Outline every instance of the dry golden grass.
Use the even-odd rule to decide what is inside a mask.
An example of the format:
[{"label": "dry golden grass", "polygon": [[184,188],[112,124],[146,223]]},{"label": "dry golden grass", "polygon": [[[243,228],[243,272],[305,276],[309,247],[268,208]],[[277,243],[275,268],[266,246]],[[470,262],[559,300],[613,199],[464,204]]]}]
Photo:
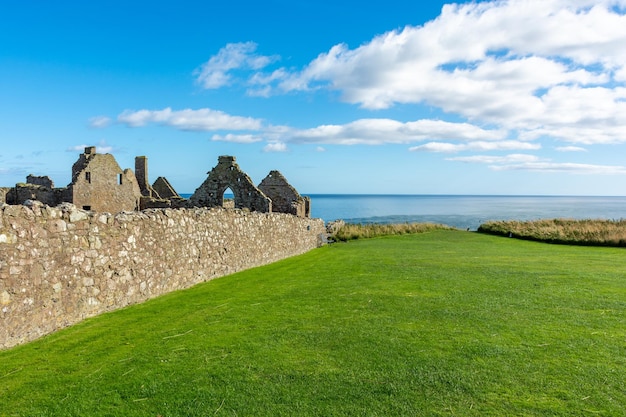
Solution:
[{"label": "dry golden grass", "polygon": [[339,241],[344,241],[382,236],[410,234],[422,233],[437,230],[453,230],[455,229],[447,225],[428,223],[406,223],[402,224],[344,224],[333,234],[333,238]]},{"label": "dry golden grass", "polygon": [[596,220],[550,219],[548,220],[524,221],[491,221],[483,224],[478,228],[478,232],[553,243],[608,246],[626,246],[626,220]]}]

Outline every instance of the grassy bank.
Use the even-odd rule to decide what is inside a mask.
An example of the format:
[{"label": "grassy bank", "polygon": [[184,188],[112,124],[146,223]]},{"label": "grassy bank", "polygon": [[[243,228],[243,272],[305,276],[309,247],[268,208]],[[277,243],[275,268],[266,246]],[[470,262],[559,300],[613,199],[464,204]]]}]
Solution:
[{"label": "grassy bank", "polygon": [[390,224],[358,224],[346,223],[339,227],[333,236],[337,241],[345,241],[386,236],[422,233],[438,230],[453,230],[453,228],[445,225],[429,223],[412,223]]},{"label": "grassy bank", "polygon": [[521,416],[561,416],[622,415],[626,397],[626,282],[623,277],[623,249],[550,245],[458,231],[434,231],[429,233],[360,240],[327,246],[298,257],[223,278],[96,318],[24,346],[0,353],[0,416],[206,416],[210,415],[299,416]]},{"label": "grassy bank", "polygon": [[479,227],[478,232],[552,243],[601,246],[626,246],[626,220],[583,220],[561,219],[551,219],[547,220],[525,221],[493,221],[487,222]]}]

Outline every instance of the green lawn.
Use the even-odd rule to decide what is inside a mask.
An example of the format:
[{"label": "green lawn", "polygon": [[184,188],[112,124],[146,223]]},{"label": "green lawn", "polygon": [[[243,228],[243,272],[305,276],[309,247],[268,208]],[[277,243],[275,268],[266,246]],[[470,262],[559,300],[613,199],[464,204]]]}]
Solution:
[{"label": "green lawn", "polygon": [[95,318],[35,342],[0,353],[0,416],[393,416],[558,416],[623,415],[626,404],[626,249],[552,245],[457,231],[437,231],[422,234],[361,240],[324,247],[301,256],[226,277],[129,308]]}]

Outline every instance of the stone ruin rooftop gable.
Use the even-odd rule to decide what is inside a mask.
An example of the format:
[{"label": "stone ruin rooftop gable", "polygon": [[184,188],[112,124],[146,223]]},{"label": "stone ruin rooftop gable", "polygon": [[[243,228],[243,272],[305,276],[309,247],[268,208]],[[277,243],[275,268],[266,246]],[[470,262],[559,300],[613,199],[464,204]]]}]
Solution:
[{"label": "stone ruin rooftop gable", "polygon": [[157,192],[160,197],[165,199],[174,198],[180,198],[180,196],[174,189],[167,179],[164,177],[158,177],[152,186],[152,189]]},{"label": "stone ruin rooftop gable", "polygon": [[301,196],[294,187],[290,185],[284,176],[277,170],[273,170],[263,179],[258,188],[265,192],[265,190],[275,190],[279,191],[287,197],[295,199]]},{"label": "stone ruin rooftop gable", "polygon": [[122,170],[112,154],[97,154],[94,147],[86,147],[84,152],[72,167],[72,181],[68,187],[68,194],[65,200],[85,210],[116,213],[123,211],[131,211],[139,209],[139,203],[141,196],[141,191],[134,174],[130,169]]},{"label": "stone ruin rooftop gable", "polygon": [[272,212],[272,202],[264,193],[255,186],[248,175],[240,169],[234,156],[219,156],[218,163],[212,170],[208,172],[208,177],[196,190],[189,200],[190,206],[213,207],[223,207],[223,198],[225,190],[229,188],[233,191],[235,208],[243,209],[246,208],[251,211]]},{"label": "stone ruin rooftop gable", "polygon": [[262,181],[257,187],[272,200],[272,211],[292,214],[301,217],[310,217],[310,199],[307,197],[302,197],[293,186],[291,186],[283,175],[278,170],[272,170]]}]

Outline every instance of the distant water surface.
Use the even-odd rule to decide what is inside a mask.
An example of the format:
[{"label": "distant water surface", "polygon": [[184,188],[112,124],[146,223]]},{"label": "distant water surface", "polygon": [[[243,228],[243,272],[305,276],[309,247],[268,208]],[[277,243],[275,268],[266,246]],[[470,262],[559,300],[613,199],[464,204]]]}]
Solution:
[{"label": "distant water surface", "polygon": [[443,223],[458,228],[475,230],[481,224],[489,220],[528,220],[562,218],[581,219],[619,219],[626,218],[626,197],[548,196],[470,196],[448,195],[351,195],[311,194],[311,217],[321,218],[326,221],[341,219],[353,223],[390,223],[423,222]]}]

